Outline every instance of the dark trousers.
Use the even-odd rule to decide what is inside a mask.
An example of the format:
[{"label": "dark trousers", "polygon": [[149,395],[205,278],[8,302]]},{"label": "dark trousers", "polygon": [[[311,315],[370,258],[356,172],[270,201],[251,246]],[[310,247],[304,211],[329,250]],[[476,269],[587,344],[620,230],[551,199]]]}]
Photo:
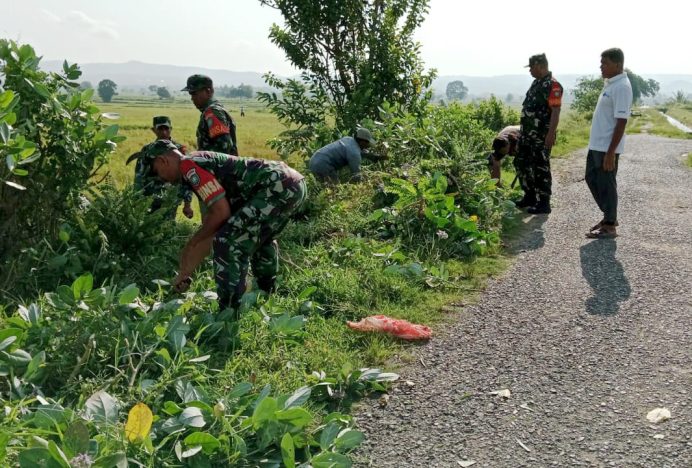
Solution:
[{"label": "dark trousers", "polygon": [[617,185],[616,178],[618,166],[619,154],[615,155],[615,167],[613,171],[607,172],[603,170],[603,162],[606,153],[600,151],[588,150],[585,174],[585,180],[599,208],[603,213],[603,221],[607,224],[615,224],[617,221],[617,208],[618,204]]},{"label": "dark trousers", "polygon": [[526,194],[531,194],[535,195],[539,198],[547,198],[551,197],[552,179],[550,165],[550,150],[546,149],[543,141],[531,141],[530,144],[523,144],[518,147],[518,151],[514,161],[515,170],[521,187]]}]

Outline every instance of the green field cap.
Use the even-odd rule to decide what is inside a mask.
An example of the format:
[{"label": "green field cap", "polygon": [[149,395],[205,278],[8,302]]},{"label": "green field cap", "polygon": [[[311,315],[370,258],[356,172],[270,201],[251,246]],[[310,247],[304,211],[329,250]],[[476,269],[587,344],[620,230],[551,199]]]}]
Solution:
[{"label": "green field cap", "polygon": [[204,75],[197,74],[190,76],[187,80],[187,86],[180,91],[192,92],[197,91],[201,89],[213,87],[213,83],[210,77]]},{"label": "green field cap", "polygon": [[356,134],[356,139],[359,139],[367,141],[372,145],[373,145],[377,144],[371,133],[368,129],[362,127],[357,129]]},{"label": "green field cap", "polygon": [[167,116],[157,116],[153,117],[153,128],[157,128],[161,126],[166,126],[170,128],[172,128],[171,119]]},{"label": "green field cap", "polygon": [[536,64],[540,64],[547,65],[548,63],[547,57],[546,57],[545,53],[541,53],[543,54],[538,54],[534,55],[529,58],[529,64],[524,67],[530,67]]}]

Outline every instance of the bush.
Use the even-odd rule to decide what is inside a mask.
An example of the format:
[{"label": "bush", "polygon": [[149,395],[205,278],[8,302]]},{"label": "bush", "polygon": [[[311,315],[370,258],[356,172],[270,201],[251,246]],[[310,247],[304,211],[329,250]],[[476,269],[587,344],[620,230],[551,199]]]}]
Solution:
[{"label": "bush", "polygon": [[18,174],[16,166],[20,157],[6,158],[7,166],[0,169],[0,180],[7,180],[9,172],[22,176],[23,191],[6,184],[0,186],[0,261],[16,255],[23,247],[35,245],[44,237],[53,238],[62,219],[70,209],[78,205],[78,196],[88,184],[95,171],[94,167],[105,163],[110,152],[124,137],[117,136],[118,125],[106,126],[102,124],[99,109],[90,102],[94,90],[80,90],[77,80],[81,74],[77,66],[64,63],[62,73],[46,73],[39,69],[40,58],[29,45],[19,45],[12,41],[0,40],[0,69],[5,78],[4,86],[16,96],[17,100],[12,110],[16,117],[14,130],[16,137],[35,143],[37,157]]}]

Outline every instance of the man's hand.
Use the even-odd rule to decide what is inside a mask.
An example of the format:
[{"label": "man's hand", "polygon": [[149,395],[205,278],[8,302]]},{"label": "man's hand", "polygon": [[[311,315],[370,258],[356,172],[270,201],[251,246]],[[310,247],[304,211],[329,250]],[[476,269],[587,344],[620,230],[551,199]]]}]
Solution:
[{"label": "man's hand", "polygon": [[183,210],[183,214],[189,219],[190,219],[194,216],[194,212],[189,202],[185,202],[184,205]]},{"label": "man's hand", "polygon": [[549,150],[554,146],[556,138],[556,134],[553,132],[549,132],[546,136],[544,144],[546,149]]},{"label": "man's hand", "polygon": [[615,153],[611,152],[608,152],[604,157],[603,161],[603,165],[602,167],[605,172],[609,172],[614,171],[615,167]]},{"label": "man's hand", "polygon": [[173,286],[175,290],[179,293],[183,293],[187,291],[191,284],[192,280],[190,276],[182,274],[178,274],[173,281]]}]

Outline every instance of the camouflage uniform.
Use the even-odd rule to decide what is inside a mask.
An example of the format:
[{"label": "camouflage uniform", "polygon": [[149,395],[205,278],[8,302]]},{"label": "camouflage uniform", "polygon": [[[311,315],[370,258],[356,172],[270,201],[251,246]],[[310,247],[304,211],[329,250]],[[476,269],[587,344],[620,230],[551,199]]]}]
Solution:
[{"label": "camouflage uniform", "polygon": [[[163,202],[169,184],[163,183],[157,178],[148,176],[148,168],[145,164],[143,159],[139,158],[136,163],[135,168],[134,188],[142,193],[146,196],[152,196],[154,199],[151,206],[151,211],[153,212],[159,209]],[[183,202],[190,203],[192,199],[192,191],[187,187],[182,185],[178,187],[178,192],[177,196],[179,201],[176,205],[176,209],[182,200]],[[185,146],[173,141],[172,142],[183,155],[186,151]],[[154,141],[144,146],[141,150],[141,154],[145,154],[154,143]],[[171,216],[174,219],[176,210],[172,210]]]},{"label": "camouflage uniform", "polygon": [[539,197],[549,197],[551,193],[550,150],[545,148],[545,139],[549,130],[551,115],[551,107],[560,107],[563,89],[549,71],[545,77],[534,80],[526,95],[521,112],[521,134],[519,139],[517,155],[514,160],[514,164],[519,182],[525,194]]},{"label": "camouflage uniform", "polygon": [[238,155],[236,133],[236,124],[230,115],[223,107],[219,101],[211,99],[201,114],[196,134],[197,138],[197,145],[199,150],[212,151],[233,155]]},{"label": "camouflage uniform", "polygon": [[273,290],[278,270],[278,246],[275,239],[288,223],[290,216],[298,210],[306,196],[306,186],[302,175],[282,162],[240,157],[215,152],[197,151],[181,159],[180,167],[183,183],[195,191],[202,203],[208,207],[224,196],[231,206],[231,216],[223,227],[217,231],[213,243],[214,269],[220,308],[238,307],[240,298],[246,289],[246,277],[250,263],[259,287],[267,292]]}]

